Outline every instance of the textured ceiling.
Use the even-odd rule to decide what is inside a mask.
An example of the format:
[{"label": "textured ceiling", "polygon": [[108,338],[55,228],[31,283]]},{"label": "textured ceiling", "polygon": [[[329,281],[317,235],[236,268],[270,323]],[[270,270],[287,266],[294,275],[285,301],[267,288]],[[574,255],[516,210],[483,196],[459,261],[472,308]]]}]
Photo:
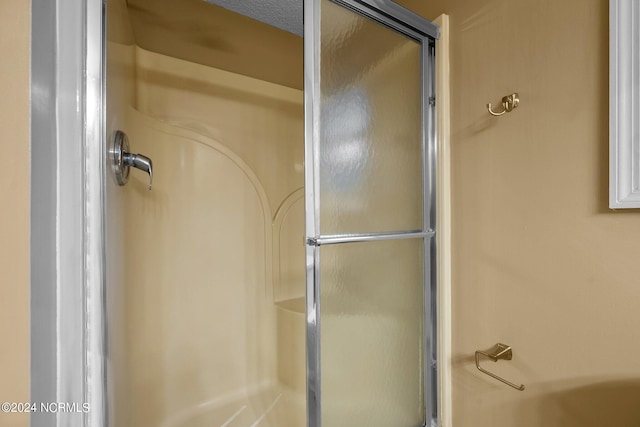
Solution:
[{"label": "textured ceiling", "polygon": [[265,23],[271,25],[299,36],[303,36],[303,0],[249,0],[245,1],[231,0],[204,0],[206,1]]}]

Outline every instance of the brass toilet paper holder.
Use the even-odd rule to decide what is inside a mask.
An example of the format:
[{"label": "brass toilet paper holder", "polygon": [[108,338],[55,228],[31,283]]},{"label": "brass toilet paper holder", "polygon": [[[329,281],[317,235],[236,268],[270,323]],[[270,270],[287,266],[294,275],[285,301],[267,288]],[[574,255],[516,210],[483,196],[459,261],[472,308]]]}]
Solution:
[{"label": "brass toilet paper holder", "polygon": [[475,353],[475,361],[477,369],[482,372],[522,392],[525,388],[525,384],[518,385],[502,378],[482,368],[479,362],[481,355],[489,358],[495,362],[499,360],[512,360],[513,352],[510,346],[502,343],[498,343],[488,352],[477,350]]}]

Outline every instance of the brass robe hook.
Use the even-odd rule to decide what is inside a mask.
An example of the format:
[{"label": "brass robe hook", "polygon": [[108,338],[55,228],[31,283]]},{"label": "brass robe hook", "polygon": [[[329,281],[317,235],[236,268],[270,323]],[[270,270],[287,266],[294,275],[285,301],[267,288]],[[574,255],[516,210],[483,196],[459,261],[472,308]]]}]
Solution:
[{"label": "brass robe hook", "polygon": [[497,343],[490,352],[485,352],[479,350],[475,352],[475,361],[477,369],[486,374],[522,392],[525,388],[525,384],[518,385],[504,379],[480,367],[479,359],[481,355],[485,356],[496,362],[499,360],[512,360],[513,354],[511,347],[505,344]]},{"label": "brass robe hook", "polygon": [[513,94],[506,96],[502,98],[502,102],[503,110],[498,112],[492,110],[492,104],[490,103],[487,104],[487,109],[491,115],[498,116],[502,115],[507,112],[511,112],[514,109],[518,107],[519,103],[519,97],[518,93],[513,93]]}]

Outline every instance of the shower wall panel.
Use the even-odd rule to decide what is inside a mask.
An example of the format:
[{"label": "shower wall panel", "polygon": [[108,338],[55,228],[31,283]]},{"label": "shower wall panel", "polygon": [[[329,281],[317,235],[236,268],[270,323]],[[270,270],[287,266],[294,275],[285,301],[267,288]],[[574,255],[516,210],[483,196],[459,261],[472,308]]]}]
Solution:
[{"label": "shower wall panel", "polygon": [[[147,177],[132,171],[129,184],[124,189],[126,200],[125,318],[127,323],[126,358],[128,413],[122,425],[158,426],[222,425],[233,417],[246,418],[248,426],[263,416],[265,425],[304,425],[304,390],[297,390],[304,375],[304,352],[291,352],[291,346],[304,348],[303,314],[274,305],[277,283],[273,282],[274,239],[281,239],[272,232],[277,211],[300,214],[295,207],[303,184],[303,147],[302,92],[136,48],[136,109],[128,108],[126,124],[132,151],[145,154],[154,161],[154,188],[149,192]],[[303,253],[303,219],[286,222],[282,253]],[[304,294],[304,281],[299,282],[299,297]],[[300,234],[297,240],[288,234]]]},{"label": "shower wall panel", "polygon": [[[108,338],[108,351],[107,380],[110,423],[115,426],[127,425],[126,415],[129,411],[128,381],[130,368],[127,362],[127,346],[126,342],[128,319],[126,308],[126,291],[133,283],[125,272],[125,264],[131,249],[123,225],[127,222],[126,201],[126,194],[108,171],[105,186],[107,201],[106,212],[106,231],[105,235],[107,264],[106,271],[106,299]],[[135,104],[135,43],[126,5],[125,0],[109,0],[107,4],[107,66],[106,139],[110,139],[117,129],[129,132],[127,109]]]},{"label": "shower wall panel", "polygon": [[131,385],[131,425],[159,425],[164,421],[191,416],[198,405],[206,405],[212,410],[258,388],[267,386],[275,377],[275,351],[274,308],[267,296],[268,277],[267,273],[269,216],[264,195],[257,183],[233,154],[207,138],[158,122],[133,111],[134,119],[129,139],[154,160],[156,171],[153,191],[148,191],[146,178],[132,180],[127,203],[130,220],[125,228],[128,236],[137,236],[130,242],[131,254],[126,272],[133,284],[127,291],[129,330],[127,346]]},{"label": "shower wall panel", "polygon": [[303,186],[303,95],[301,91],[201,65],[154,53],[137,48],[137,105],[141,112],[177,125],[190,128],[210,136],[228,147],[248,164],[255,173],[266,191],[273,216],[286,197]]}]

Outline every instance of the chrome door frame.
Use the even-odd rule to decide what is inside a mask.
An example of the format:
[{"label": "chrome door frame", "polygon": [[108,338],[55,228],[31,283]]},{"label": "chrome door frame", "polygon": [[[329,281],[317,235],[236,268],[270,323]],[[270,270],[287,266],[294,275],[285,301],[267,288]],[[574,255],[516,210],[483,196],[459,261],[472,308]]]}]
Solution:
[{"label": "chrome door frame", "polygon": [[420,42],[422,47],[422,68],[424,72],[422,88],[423,114],[422,122],[423,186],[423,229],[392,233],[381,233],[335,236],[320,235],[319,219],[319,166],[318,143],[320,135],[320,0],[304,0],[304,71],[305,121],[305,210],[306,270],[307,410],[307,427],[322,427],[321,408],[322,404],[320,355],[321,349],[320,298],[319,247],[328,244],[413,238],[422,238],[424,243],[424,332],[424,370],[426,426],[438,426],[437,287],[436,260],[436,163],[437,149],[435,123],[435,40],[439,38],[439,27],[418,15],[389,0],[329,0],[335,3],[378,22]]},{"label": "chrome door frame", "polygon": [[32,402],[53,402],[89,404],[89,412],[30,413],[32,427],[58,426],[70,427],[83,426],[100,427],[106,425],[106,348],[104,298],[104,140],[104,0],[31,0],[31,187],[31,315],[31,353],[30,398]]}]

